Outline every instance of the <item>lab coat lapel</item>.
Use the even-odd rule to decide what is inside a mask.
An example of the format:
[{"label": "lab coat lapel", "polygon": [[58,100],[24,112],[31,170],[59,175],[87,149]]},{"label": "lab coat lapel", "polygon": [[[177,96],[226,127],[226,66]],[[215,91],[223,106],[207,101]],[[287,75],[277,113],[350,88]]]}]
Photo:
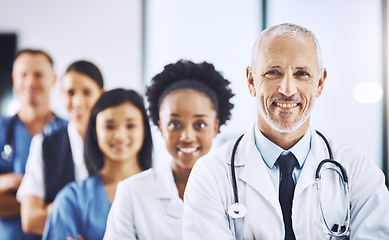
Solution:
[{"label": "lab coat lapel", "polygon": [[323,141],[319,135],[311,128],[311,134],[312,138],[311,147],[307,158],[303,167],[295,189],[295,197],[300,194],[308,187],[316,183],[315,175],[317,167],[322,160],[329,158],[327,149]]},{"label": "lab coat lapel", "polygon": [[[249,130],[251,131],[246,132],[237,150],[236,157],[237,162],[234,166],[241,166],[244,168],[238,176],[241,180],[245,182],[266,199],[275,209],[279,209],[278,198],[267,169],[267,167],[258,150],[255,145],[254,138],[254,126]],[[246,187],[246,191],[248,190]]]},{"label": "lab coat lapel", "polygon": [[156,182],[155,195],[165,209],[167,214],[175,218],[182,218],[183,212],[183,201],[179,198],[178,191],[175,184],[173,175],[171,167],[171,164],[168,164],[163,167],[157,170],[156,171],[156,176],[155,180]]}]

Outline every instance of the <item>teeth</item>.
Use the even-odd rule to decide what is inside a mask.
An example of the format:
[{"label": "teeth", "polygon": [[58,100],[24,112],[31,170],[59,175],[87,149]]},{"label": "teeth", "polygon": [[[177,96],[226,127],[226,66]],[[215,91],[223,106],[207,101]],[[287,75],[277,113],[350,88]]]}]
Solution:
[{"label": "teeth", "polygon": [[191,153],[196,151],[198,149],[195,147],[191,148],[179,148],[180,151],[186,153]]},{"label": "teeth", "polygon": [[275,104],[279,107],[286,108],[293,108],[297,106],[297,104],[295,103],[292,104],[288,103],[289,104],[283,103],[277,103]]}]

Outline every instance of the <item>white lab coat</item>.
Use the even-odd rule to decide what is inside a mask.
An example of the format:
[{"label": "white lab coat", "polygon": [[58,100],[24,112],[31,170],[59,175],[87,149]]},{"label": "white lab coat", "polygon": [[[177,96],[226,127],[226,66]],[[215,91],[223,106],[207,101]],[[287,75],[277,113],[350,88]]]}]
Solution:
[{"label": "white lab coat", "polygon": [[170,163],[161,168],[156,170],[150,169],[130,177],[119,183],[111,209],[108,216],[107,225],[104,239],[128,239],[151,240],[159,239],[182,240],[182,231],[183,201],[179,197],[175,183]]},{"label": "white lab coat", "polygon": [[[197,161],[189,178],[184,197],[184,239],[190,240],[203,239],[267,239],[271,240],[284,239],[284,227],[281,209],[277,195],[264,162],[254,143],[254,131],[253,126],[244,136],[236,151],[235,165],[240,203],[245,205],[248,211],[246,217],[235,220],[228,216],[227,209],[234,201],[231,179],[230,161],[234,140],[215,150]],[[389,239],[389,195],[388,190],[384,184],[384,176],[380,169],[363,153],[349,146],[336,143],[328,139],[336,160],[341,163],[347,172],[350,186],[351,214],[351,239]],[[329,239],[320,211],[318,194],[315,179],[315,172],[319,163],[324,159],[328,159],[328,151],[323,140],[312,130],[312,137],[311,148],[296,185],[292,211],[292,219],[294,232],[297,239]],[[344,196],[342,183],[334,171],[324,171],[328,180],[323,182],[327,189],[322,196],[326,219],[331,227],[336,223],[343,223],[345,207],[339,202]]]}]

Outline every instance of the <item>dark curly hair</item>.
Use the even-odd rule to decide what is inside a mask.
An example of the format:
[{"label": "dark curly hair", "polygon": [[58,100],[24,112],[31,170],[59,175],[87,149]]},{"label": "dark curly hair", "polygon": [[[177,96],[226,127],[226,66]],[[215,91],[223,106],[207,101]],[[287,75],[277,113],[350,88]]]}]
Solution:
[{"label": "dark curly hair", "polygon": [[159,117],[159,109],[164,97],[165,97],[172,92],[181,89],[193,89],[203,93],[210,98],[216,111],[221,126],[227,122],[231,117],[231,110],[234,105],[229,101],[234,95],[229,87],[230,82],[222,76],[220,72],[216,71],[214,65],[206,62],[198,63],[197,64],[186,60],[180,60],[173,64],[169,64],[165,66],[163,71],[152,78],[151,84],[147,89],[146,94],[149,104],[148,111],[150,117],[155,125],[158,125]]}]

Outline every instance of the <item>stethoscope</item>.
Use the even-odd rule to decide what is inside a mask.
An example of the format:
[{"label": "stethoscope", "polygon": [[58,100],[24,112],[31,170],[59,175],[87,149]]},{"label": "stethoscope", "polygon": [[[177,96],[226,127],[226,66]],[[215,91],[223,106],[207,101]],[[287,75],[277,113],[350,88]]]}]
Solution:
[{"label": "stethoscope", "polygon": [[[12,116],[8,125],[6,133],[5,144],[1,153],[2,160],[3,159],[9,162],[13,161],[13,156],[15,151],[15,147],[13,145],[12,147],[13,132],[15,124],[18,118],[17,114],[14,114],[16,115]],[[55,120],[54,125],[51,126],[47,125],[43,128],[43,134],[45,135],[49,135],[55,130],[60,129],[63,125],[60,120],[56,116],[53,112],[52,114]]]},{"label": "stethoscope", "polygon": [[[321,132],[315,131],[324,141],[328,150],[329,155],[329,159],[325,159],[321,161],[317,168],[315,175],[319,197],[319,202],[321,214],[324,222],[328,231],[330,236],[337,237],[346,236],[349,234],[350,222],[350,206],[349,189],[347,173],[343,167],[340,163],[334,160],[332,151],[328,141]],[[340,173],[337,169],[333,168],[341,177],[343,184],[347,202],[346,209],[347,207],[347,216],[345,221],[343,225],[339,225],[335,224],[332,228],[329,227],[325,217],[321,201],[321,195],[320,197],[321,187],[321,170],[324,164],[332,163],[340,169]],[[238,191],[235,172],[235,166],[234,162],[237,148],[243,136],[242,134],[236,141],[233,147],[231,158],[231,166],[232,184],[234,193],[234,197],[235,203],[230,206],[227,211],[230,217],[235,219],[244,217],[247,213],[247,209],[244,205],[239,203]]]},{"label": "stethoscope", "polygon": [[4,144],[3,150],[1,154],[2,158],[7,161],[11,161],[13,156],[14,150],[13,146],[12,145],[12,140],[13,136],[12,132],[14,128],[15,123],[18,118],[17,114],[15,114],[10,120],[6,133],[5,146]]}]

